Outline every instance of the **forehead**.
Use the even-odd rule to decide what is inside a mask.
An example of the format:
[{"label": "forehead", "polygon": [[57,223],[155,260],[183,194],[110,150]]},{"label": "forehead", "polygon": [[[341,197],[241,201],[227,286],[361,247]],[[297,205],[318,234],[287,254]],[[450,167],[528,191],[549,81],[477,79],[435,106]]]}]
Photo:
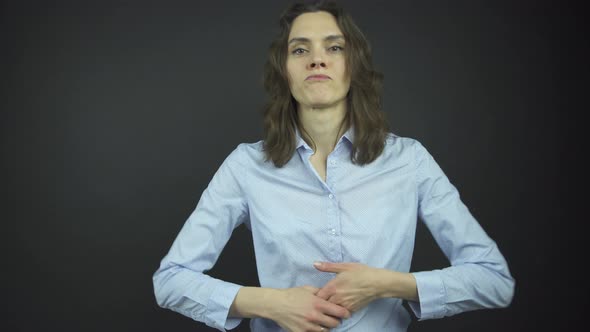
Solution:
[{"label": "forehead", "polygon": [[342,35],[334,16],[328,12],[320,11],[321,12],[306,13],[299,15],[293,22],[291,26],[291,30],[289,35],[289,39],[296,37],[305,37],[311,39],[315,37],[321,38],[327,35]]}]

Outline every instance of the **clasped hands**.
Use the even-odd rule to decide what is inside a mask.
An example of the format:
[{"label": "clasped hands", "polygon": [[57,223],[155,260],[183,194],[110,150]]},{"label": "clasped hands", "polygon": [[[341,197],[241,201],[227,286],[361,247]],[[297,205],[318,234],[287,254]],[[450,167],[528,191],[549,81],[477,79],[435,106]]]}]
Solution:
[{"label": "clasped hands", "polygon": [[317,270],[328,273],[336,273],[335,277],[328,282],[321,288],[306,286],[278,290],[281,294],[279,302],[272,305],[270,318],[274,320],[287,331],[294,332],[325,332],[330,328],[336,327],[341,323],[341,319],[349,318],[352,313],[364,307],[374,300],[381,298],[399,298],[418,302],[418,296],[415,278],[411,274],[373,267],[358,263],[341,263],[317,262],[313,264]]},{"label": "clasped hands", "polygon": [[379,270],[360,263],[345,263],[315,262],[314,267],[319,271],[331,273],[337,273],[336,277],[331,280],[315,293],[315,295],[325,300],[343,307],[352,313],[362,308],[379,297],[380,290],[378,288],[379,283],[378,274]]},{"label": "clasped hands", "polygon": [[359,263],[341,263],[315,262],[314,267],[319,271],[338,274],[321,288],[307,286],[285,289],[280,313],[276,320],[286,331],[315,331],[319,332],[328,331],[327,329],[336,327],[341,323],[341,319],[349,318],[353,312],[357,311],[384,294],[379,280],[384,278],[383,274],[385,270],[373,268]]}]

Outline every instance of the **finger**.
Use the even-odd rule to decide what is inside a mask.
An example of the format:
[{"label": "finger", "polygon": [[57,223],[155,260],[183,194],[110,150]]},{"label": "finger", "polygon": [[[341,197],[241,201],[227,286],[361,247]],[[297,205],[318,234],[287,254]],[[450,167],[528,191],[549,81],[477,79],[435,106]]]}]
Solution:
[{"label": "finger", "polygon": [[320,291],[320,289],[312,286],[306,285],[304,286],[302,286],[302,288],[308,291],[309,291],[315,295]]},{"label": "finger", "polygon": [[331,296],[326,300],[330,303],[335,304],[347,310],[352,314],[355,310],[352,308],[348,306],[343,303],[341,298],[337,295],[335,294]]},{"label": "finger", "polygon": [[320,271],[325,272],[339,273],[345,271],[349,270],[353,267],[348,263],[342,263],[322,262],[314,262],[314,267]]},{"label": "finger", "polygon": [[318,306],[318,310],[327,315],[338,318],[349,318],[351,315],[350,311],[343,307],[339,305],[326,301],[321,301]]},{"label": "finger", "polygon": [[332,295],[326,300],[331,303],[332,303],[340,305],[337,303],[336,296]]},{"label": "finger", "polygon": [[315,295],[325,300],[327,300],[332,294],[331,287],[329,287],[329,283],[322,288],[318,290],[319,291],[315,293]]},{"label": "finger", "polygon": [[339,319],[332,317],[328,315],[321,315],[315,323],[319,324],[321,326],[319,327],[324,327],[324,331],[328,331],[328,328],[334,328],[338,327],[341,323]]}]

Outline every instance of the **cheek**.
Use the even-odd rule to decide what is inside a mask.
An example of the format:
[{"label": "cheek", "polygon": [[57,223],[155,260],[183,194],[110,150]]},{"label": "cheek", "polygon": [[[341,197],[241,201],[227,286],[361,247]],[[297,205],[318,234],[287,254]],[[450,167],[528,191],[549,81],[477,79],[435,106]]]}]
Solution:
[{"label": "cheek", "polygon": [[291,81],[295,76],[296,78],[296,65],[291,61],[287,61],[286,66],[287,75]]},{"label": "cheek", "polygon": [[343,80],[344,81],[348,81],[349,79],[348,75],[346,71],[346,65],[343,59],[342,61],[338,63],[338,69],[337,67],[338,72]]},{"label": "cheek", "polygon": [[344,70],[343,69],[342,76],[343,88],[347,90],[350,88],[350,81],[351,83],[350,75]]},{"label": "cheek", "polygon": [[286,68],[287,73],[286,71],[289,86],[292,90],[294,87],[294,83],[297,79],[297,76],[291,65],[290,66],[288,62]]}]

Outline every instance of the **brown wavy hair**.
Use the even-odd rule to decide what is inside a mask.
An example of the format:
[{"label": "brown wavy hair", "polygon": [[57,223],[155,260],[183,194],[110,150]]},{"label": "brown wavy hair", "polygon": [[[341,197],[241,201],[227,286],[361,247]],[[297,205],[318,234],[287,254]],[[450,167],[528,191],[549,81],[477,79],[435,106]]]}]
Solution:
[{"label": "brown wavy hair", "polygon": [[353,163],[361,165],[368,164],[375,160],[383,151],[388,130],[388,126],[385,115],[381,109],[381,91],[383,75],[375,70],[373,66],[370,46],[366,38],[352,19],[339,5],[332,1],[320,1],[312,3],[296,3],[287,8],[280,17],[280,32],[270,45],[267,61],[264,68],[264,87],[270,97],[263,110],[264,122],[264,149],[267,161],[271,159],[276,167],[283,167],[294,155],[296,140],[296,128],[300,128],[301,135],[309,142],[314,142],[300,126],[297,114],[297,103],[291,94],[286,67],[288,52],[288,38],[292,23],[298,16],[304,13],[324,11],[333,15],[346,40],[345,54],[347,75],[351,78],[349,91],[347,95],[347,111],[343,124],[346,130],[354,125],[354,140],[350,158]]}]

